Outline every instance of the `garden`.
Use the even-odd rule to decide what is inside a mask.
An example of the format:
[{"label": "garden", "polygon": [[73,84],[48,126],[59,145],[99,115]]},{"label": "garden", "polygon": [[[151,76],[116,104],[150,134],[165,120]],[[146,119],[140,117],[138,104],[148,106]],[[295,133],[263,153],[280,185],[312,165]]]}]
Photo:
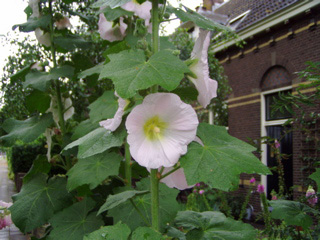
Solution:
[{"label": "garden", "polygon": [[[10,170],[10,177],[15,180],[18,193],[12,197],[13,204],[0,202],[0,230],[12,222],[32,239],[64,240],[129,240],[170,240],[198,240],[221,239],[231,240],[270,239],[320,239],[318,191],[320,182],[319,157],[302,155],[309,174],[305,182],[306,191],[301,198],[292,200],[292,189],[286,189],[282,161],[286,156],[280,152],[280,139],[263,138],[258,141],[269,146],[278,165],[271,169],[261,163],[259,146],[242,141],[228,134],[227,97],[231,90],[223,69],[209,48],[215,44],[232,39],[240,46],[244,44],[233,30],[213,21],[182,5],[174,7],[166,0],[30,0],[26,10],[27,22],[12,26],[22,34],[34,32],[36,41],[27,36],[24,40],[12,39],[10,43],[18,47],[17,54],[8,58],[2,79],[3,105],[0,112],[1,126],[0,147],[6,152]],[[298,94],[283,94],[274,99],[273,111],[290,111],[294,117],[283,126],[292,125],[303,132],[304,142],[312,142],[319,152],[319,133],[316,129],[320,115],[305,113],[303,106],[314,106],[320,97],[320,62],[308,62],[304,71],[299,72],[298,77],[309,82],[298,88]],[[167,23],[176,18],[183,22],[191,22],[200,29],[194,42],[188,30],[179,28],[171,35],[165,35]],[[265,187],[257,178],[261,175],[277,174],[279,186],[273,191],[271,200],[267,199]],[[246,195],[237,195],[241,174],[250,174],[251,178]],[[253,214],[250,202],[253,195],[259,197],[261,210]],[[302,90],[311,86],[317,88],[314,94],[305,94]],[[213,111],[214,119],[209,125],[209,116]],[[288,127],[287,132],[296,130]]]}]

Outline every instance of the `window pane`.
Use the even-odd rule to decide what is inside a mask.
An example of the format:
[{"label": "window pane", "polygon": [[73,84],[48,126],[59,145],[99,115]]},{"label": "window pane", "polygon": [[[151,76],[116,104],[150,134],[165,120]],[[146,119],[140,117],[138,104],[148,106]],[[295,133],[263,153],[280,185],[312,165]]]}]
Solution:
[{"label": "window pane", "polygon": [[[270,94],[265,96],[266,106],[266,119],[267,121],[271,120],[275,120],[291,118],[292,117],[291,113],[286,110],[282,111],[284,112],[276,111],[272,111],[273,106],[275,103],[275,99],[279,99],[279,92],[276,93],[272,94]],[[280,93],[289,93],[292,91],[284,91]]]}]

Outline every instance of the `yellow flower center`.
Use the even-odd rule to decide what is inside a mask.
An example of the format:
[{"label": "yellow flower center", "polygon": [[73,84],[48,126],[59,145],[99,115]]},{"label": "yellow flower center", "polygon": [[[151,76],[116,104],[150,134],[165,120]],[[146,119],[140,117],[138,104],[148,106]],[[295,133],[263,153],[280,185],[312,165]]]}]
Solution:
[{"label": "yellow flower center", "polygon": [[167,123],[163,121],[157,115],[147,120],[143,127],[144,131],[145,134],[148,139],[152,141],[157,140],[162,138],[165,130],[167,127]]}]

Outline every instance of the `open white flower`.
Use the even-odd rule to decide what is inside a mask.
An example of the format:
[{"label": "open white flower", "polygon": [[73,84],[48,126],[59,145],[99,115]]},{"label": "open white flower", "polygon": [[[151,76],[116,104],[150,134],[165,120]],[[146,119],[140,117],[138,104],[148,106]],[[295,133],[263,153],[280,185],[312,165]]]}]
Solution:
[{"label": "open white flower", "polygon": [[111,131],[115,131],[120,125],[122,121],[123,113],[124,115],[124,110],[128,102],[120,97],[119,97],[117,93],[115,91],[115,94],[118,98],[118,109],[116,113],[115,114],[114,118],[105,120],[99,122],[100,126],[104,127],[106,129]]},{"label": "open white flower", "polygon": [[123,40],[123,39],[125,36],[125,32],[127,28],[127,24],[125,24],[122,17],[120,17],[119,24],[115,26],[112,25],[114,25],[113,22],[108,22],[103,13],[99,14],[98,30],[102,39],[104,39],[110,41],[110,42]]},{"label": "open white flower", "polygon": [[46,33],[42,30],[40,28],[36,28],[35,31],[35,35],[39,43],[45,45],[47,47],[51,46],[50,33]]},{"label": "open white flower", "polygon": [[135,0],[133,0],[121,6],[123,9],[128,11],[133,12],[140,18],[147,20],[150,20],[151,18],[151,14],[150,12],[152,8],[152,3],[148,1],[143,2],[145,3],[140,4]]},{"label": "open white flower", "polygon": [[[161,180],[161,182],[165,183],[168,187],[172,188],[176,188],[180,190],[182,190],[193,187],[194,185],[189,186],[186,179],[183,168],[179,168],[179,169],[169,175]],[[163,174],[165,174],[174,169],[171,167],[169,168],[164,168]]]},{"label": "open white flower", "polygon": [[199,35],[195,43],[193,50],[191,54],[191,59],[197,59],[199,61],[190,66],[190,70],[197,76],[197,78],[193,78],[190,76],[187,77],[194,83],[199,93],[198,98],[199,103],[205,108],[210,103],[211,99],[217,96],[217,85],[218,87],[217,81],[210,79],[209,75],[208,58],[208,49],[210,42],[210,31],[200,29]]},{"label": "open white flower", "polygon": [[[69,98],[62,98],[62,103],[64,107],[65,112],[64,113],[64,120],[66,121],[71,118],[75,111],[73,106],[72,108],[72,100]],[[51,112],[53,116],[53,118],[58,127],[59,127],[59,117],[58,102],[57,98],[54,96],[52,96],[50,106],[47,112]]]},{"label": "open white flower", "polygon": [[171,167],[177,163],[181,155],[187,153],[187,145],[195,138],[198,124],[199,124],[196,113],[191,105],[185,104],[177,95],[170,93],[157,93],[148,95],[144,100],[143,103],[135,107],[128,116],[126,122],[126,127],[128,131],[128,136],[127,140],[130,146],[130,152],[133,158],[142,166],[149,168],[156,169],[160,167]]}]

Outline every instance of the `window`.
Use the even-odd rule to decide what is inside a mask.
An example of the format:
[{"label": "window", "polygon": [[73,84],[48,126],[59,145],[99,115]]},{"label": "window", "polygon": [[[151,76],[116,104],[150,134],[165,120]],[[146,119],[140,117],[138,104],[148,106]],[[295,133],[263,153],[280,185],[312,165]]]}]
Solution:
[{"label": "window", "polygon": [[265,95],[266,106],[265,107],[266,112],[265,115],[265,120],[268,121],[274,120],[287,119],[292,117],[292,114],[288,111],[287,110],[281,111],[280,110],[274,111],[274,106],[276,102],[276,100],[279,100],[279,94],[287,94],[292,92],[289,90],[286,91],[278,92],[271,94]]}]

